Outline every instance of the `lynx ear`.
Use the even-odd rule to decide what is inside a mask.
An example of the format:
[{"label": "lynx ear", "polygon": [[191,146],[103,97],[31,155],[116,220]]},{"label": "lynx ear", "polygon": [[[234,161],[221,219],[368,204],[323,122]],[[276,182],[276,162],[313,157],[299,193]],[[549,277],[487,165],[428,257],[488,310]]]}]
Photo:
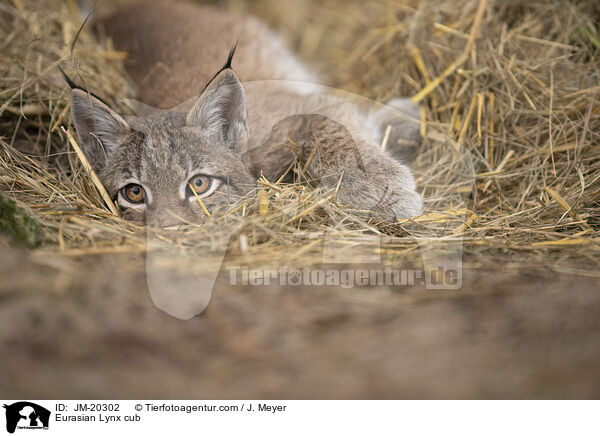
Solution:
[{"label": "lynx ear", "polygon": [[107,105],[98,98],[79,88],[73,88],[71,95],[71,113],[82,148],[88,159],[95,170],[102,169],[106,163],[106,158],[122,141],[129,129],[126,121]]},{"label": "lynx ear", "polygon": [[186,122],[187,126],[196,126],[206,129],[214,129],[222,134],[225,141],[231,148],[235,148],[247,138],[246,113],[246,102],[244,89],[236,74],[230,69],[224,69],[215,76],[187,114]]}]

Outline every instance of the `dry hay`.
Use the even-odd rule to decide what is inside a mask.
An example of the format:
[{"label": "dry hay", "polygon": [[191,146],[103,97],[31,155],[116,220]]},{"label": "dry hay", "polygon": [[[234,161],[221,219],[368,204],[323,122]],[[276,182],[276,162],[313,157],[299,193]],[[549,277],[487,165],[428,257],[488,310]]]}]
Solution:
[{"label": "dry hay", "polygon": [[[568,259],[581,273],[594,274],[600,245],[600,10],[596,0],[564,2],[514,0],[404,1],[347,2],[334,0],[280,2],[263,0],[251,4],[230,0],[229,8],[254,12],[283,32],[307,60],[324,63],[329,84],[381,101],[407,94],[423,104],[422,128],[425,138],[413,165],[418,185],[425,199],[424,216],[391,225],[373,222],[365,212],[351,211],[335,203],[334,192],[321,192],[301,183],[289,185],[261,179],[258,189],[222,221],[187,226],[184,232],[162,232],[156,241],[183,249],[213,246],[225,222],[241,226],[229,248],[232,257],[256,264],[321,262],[324,241],[334,238],[356,254],[361,246],[384,253],[385,262],[420,255],[415,236],[443,235],[448,244],[464,243],[470,258],[504,255],[508,260],[525,259],[528,264],[547,263],[557,268]],[[91,254],[145,252],[154,242],[146,244],[146,230],[114,216],[76,153],[77,144],[69,140],[65,129],[70,129],[68,91],[56,68],[65,65],[90,90],[125,111],[120,99],[134,96],[121,64],[125,54],[98,44],[84,28],[72,48],[81,20],[73,2],[13,0],[0,6],[0,32],[5,36],[0,44],[0,185],[3,211],[15,200],[19,213],[40,223],[27,228],[37,234],[27,240],[39,252],[78,256]],[[22,226],[23,219],[2,225],[12,233]],[[381,248],[372,248],[373,235],[384,237]],[[302,180],[301,165],[294,169]],[[469,178],[470,162],[475,173]]]}]

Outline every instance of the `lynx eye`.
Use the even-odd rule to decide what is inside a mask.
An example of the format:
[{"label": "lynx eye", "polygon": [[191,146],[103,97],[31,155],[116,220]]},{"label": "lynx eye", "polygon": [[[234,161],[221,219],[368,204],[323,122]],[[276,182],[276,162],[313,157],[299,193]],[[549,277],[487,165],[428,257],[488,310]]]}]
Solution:
[{"label": "lynx eye", "polygon": [[135,204],[139,204],[145,202],[145,192],[143,187],[137,184],[130,184],[122,188],[121,192],[124,198],[129,202]]},{"label": "lynx eye", "polygon": [[[193,188],[196,194],[199,195],[206,194],[211,188],[213,184],[213,179],[211,176],[203,175],[198,175],[191,178],[189,182],[189,186]],[[191,192],[188,194],[192,194]]]}]

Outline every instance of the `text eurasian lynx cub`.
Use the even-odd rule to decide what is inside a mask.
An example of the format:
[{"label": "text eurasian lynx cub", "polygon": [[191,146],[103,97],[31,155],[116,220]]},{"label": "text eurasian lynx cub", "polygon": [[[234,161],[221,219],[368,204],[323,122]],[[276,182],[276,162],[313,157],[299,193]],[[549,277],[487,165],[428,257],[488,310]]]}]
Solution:
[{"label": "text eurasian lynx cub", "polygon": [[[398,160],[407,141],[418,141],[418,124],[408,118],[418,116],[418,108],[406,100],[395,100],[389,104],[400,111],[393,115],[384,109],[367,113],[324,87],[313,84],[318,79],[286,49],[278,37],[255,19],[185,3],[153,2],[130,5],[98,21],[94,25],[99,34],[111,37],[116,48],[129,52],[127,68],[139,88],[139,99],[149,106],[166,110],[146,111],[144,116],[122,117],[100,100],[78,86],[72,89],[72,117],[85,153],[126,218],[161,225],[170,225],[182,221],[197,221],[205,214],[196,197],[212,212],[229,209],[230,205],[256,186],[256,180],[261,174],[272,180],[278,178],[296,158],[309,164],[306,171],[325,189],[339,188],[336,195],[338,203],[380,214],[391,220],[420,214],[421,202],[409,169]],[[224,68],[219,69],[238,40],[232,70],[230,57]],[[384,152],[379,145],[387,128],[388,147]]]}]

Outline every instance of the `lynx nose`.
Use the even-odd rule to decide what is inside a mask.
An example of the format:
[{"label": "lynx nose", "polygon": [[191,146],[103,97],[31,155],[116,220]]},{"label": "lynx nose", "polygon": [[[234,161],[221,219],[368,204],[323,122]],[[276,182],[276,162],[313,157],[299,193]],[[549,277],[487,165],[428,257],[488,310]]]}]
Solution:
[{"label": "lynx nose", "polygon": [[186,223],[186,216],[185,211],[171,208],[164,208],[160,210],[148,210],[146,216],[146,221],[148,225],[155,227],[168,227],[180,225]]},{"label": "lynx nose", "polygon": [[162,227],[169,227],[179,225],[184,223],[184,221],[176,217],[172,216],[161,216],[158,220],[156,224],[157,226]]}]

